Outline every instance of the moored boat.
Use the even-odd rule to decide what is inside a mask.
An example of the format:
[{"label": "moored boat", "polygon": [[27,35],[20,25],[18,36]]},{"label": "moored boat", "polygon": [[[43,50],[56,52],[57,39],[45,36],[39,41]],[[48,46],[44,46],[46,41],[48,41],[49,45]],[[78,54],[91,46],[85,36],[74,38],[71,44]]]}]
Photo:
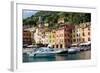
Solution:
[{"label": "moored boat", "polygon": [[68,53],[76,53],[80,51],[80,48],[76,47],[72,47],[68,49]]},{"label": "moored boat", "polygon": [[54,57],[55,56],[55,52],[52,48],[44,47],[40,47],[40,48],[33,52],[29,54],[29,56],[40,57]]}]

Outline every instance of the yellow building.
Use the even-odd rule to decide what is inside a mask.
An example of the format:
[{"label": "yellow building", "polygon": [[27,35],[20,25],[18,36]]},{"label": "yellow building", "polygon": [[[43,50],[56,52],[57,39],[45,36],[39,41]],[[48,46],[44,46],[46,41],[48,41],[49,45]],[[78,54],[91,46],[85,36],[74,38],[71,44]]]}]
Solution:
[{"label": "yellow building", "polygon": [[53,46],[51,47],[54,47],[56,39],[56,34],[55,30],[52,30],[49,35],[49,44]]}]

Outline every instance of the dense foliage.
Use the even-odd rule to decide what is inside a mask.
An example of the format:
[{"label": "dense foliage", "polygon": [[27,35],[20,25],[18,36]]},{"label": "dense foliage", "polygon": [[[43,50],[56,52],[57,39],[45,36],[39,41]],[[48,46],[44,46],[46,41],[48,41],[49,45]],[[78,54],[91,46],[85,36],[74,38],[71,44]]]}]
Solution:
[{"label": "dense foliage", "polygon": [[[72,24],[77,24],[85,22],[90,22],[91,20],[91,14],[89,13],[82,13],[68,12],[60,12],[46,11],[39,11],[33,15],[32,16],[25,19],[23,19],[23,25],[32,25],[37,26],[40,21],[43,23],[49,23],[49,27],[52,27],[53,26],[54,28],[55,24],[57,24],[59,18],[64,18],[65,23],[68,22]],[[39,17],[41,17],[41,20],[39,20]]]}]

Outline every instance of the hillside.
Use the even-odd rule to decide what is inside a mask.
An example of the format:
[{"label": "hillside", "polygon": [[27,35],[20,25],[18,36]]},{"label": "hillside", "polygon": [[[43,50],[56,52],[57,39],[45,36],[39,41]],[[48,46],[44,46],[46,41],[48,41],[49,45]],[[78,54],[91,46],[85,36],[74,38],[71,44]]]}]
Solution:
[{"label": "hillside", "polygon": [[72,24],[77,24],[85,22],[90,22],[91,20],[91,14],[89,13],[82,13],[68,12],[60,12],[46,11],[39,11],[34,15],[32,15],[32,16],[25,19],[23,19],[23,25],[32,25],[37,26],[39,22],[40,24],[40,22],[43,23],[49,23],[49,27],[55,27],[55,24],[59,23],[58,22],[58,20],[59,18],[63,18],[65,23],[68,22]]}]

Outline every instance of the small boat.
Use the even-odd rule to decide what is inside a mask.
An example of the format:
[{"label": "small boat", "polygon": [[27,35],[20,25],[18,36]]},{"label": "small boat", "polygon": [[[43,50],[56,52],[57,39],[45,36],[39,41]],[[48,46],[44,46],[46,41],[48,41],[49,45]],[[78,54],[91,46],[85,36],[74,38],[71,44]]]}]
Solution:
[{"label": "small boat", "polygon": [[76,50],[74,49],[68,49],[68,53],[76,53]]},{"label": "small boat", "polygon": [[75,53],[80,51],[80,48],[76,47],[72,47],[68,49],[68,53]]},{"label": "small boat", "polygon": [[29,56],[40,57],[54,57],[55,56],[55,52],[52,48],[44,47],[40,47],[42,48],[38,48],[35,52],[30,53]]}]

